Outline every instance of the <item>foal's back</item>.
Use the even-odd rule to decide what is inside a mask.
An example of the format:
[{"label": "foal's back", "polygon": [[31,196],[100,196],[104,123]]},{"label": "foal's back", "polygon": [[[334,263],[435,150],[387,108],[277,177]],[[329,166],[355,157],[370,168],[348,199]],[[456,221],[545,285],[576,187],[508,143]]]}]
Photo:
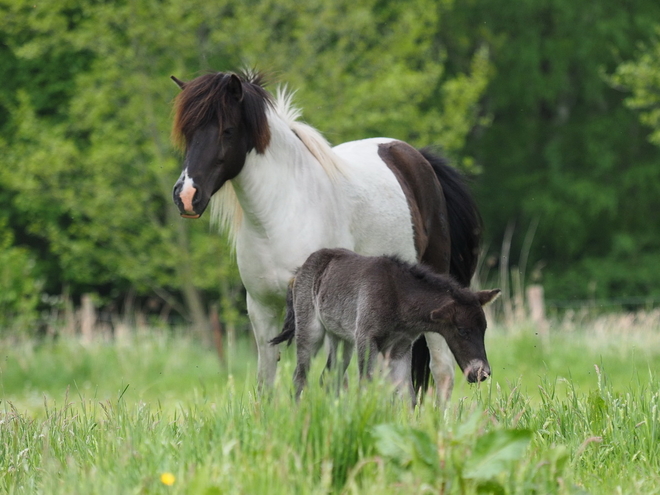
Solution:
[{"label": "foal's back", "polygon": [[321,249],[310,256],[297,272],[294,287],[296,301],[295,306],[296,313],[312,311],[316,317],[321,318],[319,322],[326,331],[346,341],[354,342],[355,324],[360,304],[360,297],[364,298],[364,292],[368,286],[369,273],[373,270],[371,258],[360,256],[346,249]]},{"label": "foal's back", "polygon": [[354,342],[356,333],[359,328],[378,328],[385,333],[400,316],[400,293],[410,282],[411,277],[402,267],[406,264],[388,257],[366,257],[344,249],[323,249],[312,254],[298,272],[295,288],[297,298],[311,297],[316,314],[320,317],[320,322],[326,331],[346,341]]}]

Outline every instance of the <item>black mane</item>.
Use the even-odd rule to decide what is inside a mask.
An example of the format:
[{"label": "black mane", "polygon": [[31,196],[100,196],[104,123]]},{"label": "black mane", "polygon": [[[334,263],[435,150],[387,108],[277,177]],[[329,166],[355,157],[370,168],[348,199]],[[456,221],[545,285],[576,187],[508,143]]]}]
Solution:
[{"label": "black mane", "polygon": [[[200,128],[215,121],[221,130],[224,123],[237,121],[242,118],[250,139],[251,148],[255,148],[258,153],[263,153],[270,142],[270,130],[267,122],[266,111],[272,104],[272,96],[263,88],[266,83],[264,74],[257,72],[228,73],[216,72],[202,75],[183,85],[181,93],[175,98],[175,115],[172,133],[173,141],[183,148],[187,147],[195,131]],[[236,75],[240,79],[243,95],[241,102],[234,98],[230,90],[231,75]]]}]

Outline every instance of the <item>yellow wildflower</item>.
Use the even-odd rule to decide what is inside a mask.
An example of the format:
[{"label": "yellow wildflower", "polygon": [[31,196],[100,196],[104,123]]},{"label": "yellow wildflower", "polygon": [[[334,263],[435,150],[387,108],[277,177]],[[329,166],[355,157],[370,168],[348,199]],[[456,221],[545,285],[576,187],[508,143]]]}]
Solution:
[{"label": "yellow wildflower", "polygon": [[166,472],[161,474],[160,479],[162,483],[168,486],[172,486],[175,482],[176,478],[175,477],[172,473]]}]

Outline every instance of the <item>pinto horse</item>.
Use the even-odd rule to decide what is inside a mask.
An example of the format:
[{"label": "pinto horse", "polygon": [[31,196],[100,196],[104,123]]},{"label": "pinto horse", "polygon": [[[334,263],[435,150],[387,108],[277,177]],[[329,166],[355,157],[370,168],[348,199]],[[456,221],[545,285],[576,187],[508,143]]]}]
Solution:
[{"label": "pinto horse", "polygon": [[[389,138],[374,138],[348,142],[332,148],[317,130],[299,121],[300,111],[291,105],[292,94],[280,89],[274,98],[264,87],[264,77],[258,73],[217,73],[204,74],[186,83],[171,76],[182,90],[176,98],[172,139],[185,150],[183,170],[173,189],[173,199],[183,218],[199,218],[211,203],[211,217],[228,229],[235,248],[240,275],[247,293],[247,307],[258,349],[258,383],[260,388],[273,385],[279,354],[269,343],[279,332],[289,280],[311,253],[321,248],[345,248],[368,256],[391,255],[412,263],[420,261],[439,273],[451,273],[462,286],[468,286],[476,267],[481,234],[481,217],[461,174],[427,149],[418,150],[404,142]],[[414,344],[412,361],[413,377],[416,388],[427,388],[430,370],[435,382],[438,401],[448,400],[454,385],[454,358],[442,335],[428,332]]]}]

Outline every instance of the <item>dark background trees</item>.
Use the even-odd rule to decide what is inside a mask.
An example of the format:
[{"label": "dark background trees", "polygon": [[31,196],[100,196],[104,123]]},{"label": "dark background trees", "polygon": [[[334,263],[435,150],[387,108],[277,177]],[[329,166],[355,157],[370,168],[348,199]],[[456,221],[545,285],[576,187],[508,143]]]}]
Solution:
[{"label": "dark background trees", "polygon": [[660,18],[660,4],[642,1],[581,3],[563,0],[514,2],[472,1],[454,3],[445,17],[439,37],[447,48],[449,68],[461,71],[467,53],[484,44],[488,45],[495,71],[482,102],[482,111],[493,119],[490,126],[472,131],[465,148],[475,156],[483,171],[476,186],[492,247],[505,236],[506,225],[515,223],[511,264],[515,262],[528,228],[538,223],[529,260],[543,270],[535,271],[550,297],[559,299],[618,298],[660,296],[660,246],[657,187],[660,182],[660,153],[647,139],[649,129],[640,124],[637,113],[623,103],[627,93],[608,78],[622,62],[636,56],[642,43],[654,37]]}]

